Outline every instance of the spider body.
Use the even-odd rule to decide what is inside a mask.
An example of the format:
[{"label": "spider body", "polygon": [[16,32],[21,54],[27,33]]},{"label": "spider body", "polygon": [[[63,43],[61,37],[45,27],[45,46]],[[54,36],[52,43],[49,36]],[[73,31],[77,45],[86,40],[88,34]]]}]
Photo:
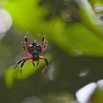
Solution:
[{"label": "spider body", "polygon": [[39,46],[41,45],[36,45],[30,44],[28,48],[28,52],[32,55],[39,55],[42,51],[41,47]]},{"label": "spider body", "polygon": [[47,58],[46,58],[42,56],[39,55],[46,50],[45,38],[43,34],[42,35],[42,40],[40,44],[38,45],[35,41],[29,45],[27,39],[26,35],[24,39],[25,43],[25,47],[23,43],[21,43],[24,50],[28,55],[28,56],[21,58],[23,59],[18,60],[16,64],[14,70],[16,68],[18,64],[21,64],[20,72],[22,73],[22,68],[24,64],[27,60],[32,60],[32,63],[35,67],[34,61],[37,61],[37,66],[39,64],[39,60],[42,59],[45,61],[45,66],[42,72],[43,73],[47,67],[48,66],[48,62]]},{"label": "spider body", "polygon": [[38,61],[39,59],[39,55],[42,51],[42,49],[40,47],[40,46],[35,45],[37,46],[31,45],[29,45],[28,50],[28,51],[32,56],[32,60],[34,61]]}]

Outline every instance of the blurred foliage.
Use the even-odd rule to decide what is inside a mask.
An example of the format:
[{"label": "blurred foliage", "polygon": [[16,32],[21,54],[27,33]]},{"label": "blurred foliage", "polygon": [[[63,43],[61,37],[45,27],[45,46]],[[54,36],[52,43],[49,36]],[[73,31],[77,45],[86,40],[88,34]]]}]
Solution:
[{"label": "blurred foliage", "polygon": [[[47,102],[52,103],[69,103],[73,102],[73,97],[69,94],[64,93],[61,93],[57,94],[49,95],[43,98],[44,103],[49,103]],[[75,101],[74,100],[74,102],[75,102]]]},{"label": "blurred foliage", "polygon": [[[34,74],[36,74],[36,71],[40,69],[44,65],[42,61],[39,66],[35,68],[35,71],[31,63],[27,63],[24,67],[23,74],[22,78],[20,78],[19,68],[18,67],[16,71],[13,71],[13,67],[11,66],[14,62],[14,59],[21,53],[20,44],[21,39],[25,35],[28,30],[31,33],[27,35],[29,36],[36,37],[38,33],[43,32],[49,42],[49,44],[48,48],[50,48],[50,43],[55,48],[50,49],[50,53],[58,48],[62,53],[60,56],[58,52],[57,54],[61,57],[62,60],[62,55],[67,55],[70,59],[69,55],[76,56],[98,57],[103,57],[103,31],[102,27],[103,27],[102,23],[103,21],[99,20],[96,15],[98,14],[94,10],[94,4],[98,3],[102,3],[102,1],[100,0],[95,0],[97,1],[91,0],[84,0],[86,1],[90,1],[85,3],[86,2],[80,1],[81,2],[76,2],[73,0],[6,0],[2,1],[0,1],[1,5],[0,6],[4,8],[9,12],[12,17],[13,23],[11,30],[9,30],[7,34],[0,42],[1,53],[0,57],[5,59],[0,61],[1,68],[8,68],[4,73],[3,78],[8,88],[13,86],[15,81],[18,80],[25,80]],[[66,68],[65,61],[68,65],[68,61],[65,60],[65,57],[64,61],[61,67],[61,69],[62,69]],[[51,54],[49,58],[49,56],[47,56],[51,62],[52,58]],[[80,64],[77,69],[76,67],[78,73],[79,66],[81,66]],[[69,68],[69,72],[71,70],[68,66],[67,69]],[[6,58],[2,55],[4,53]],[[56,56],[53,57],[56,59]],[[90,4],[88,7],[88,3]],[[48,49],[47,52],[49,51]],[[81,65],[81,60],[80,63]],[[30,69],[27,68],[29,67]],[[60,72],[60,67],[59,70]]]},{"label": "blurred foliage", "polygon": [[92,98],[96,98],[98,99],[91,102],[95,103],[102,103],[103,101],[103,87],[100,87],[96,89],[92,97]]},{"label": "blurred foliage", "polygon": [[7,2],[5,6],[5,7],[9,12],[11,15],[13,20],[13,24],[19,28],[20,29],[26,31],[30,31],[34,33],[37,32],[39,32],[40,28],[40,24],[42,25],[43,23],[42,18],[45,14],[46,12],[46,8],[45,10],[42,6],[42,8],[37,4],[39,4],[39,0],[15,0],[13,1],[11,0]]},{"label": "blurred foliage", "polygon": [[[45,5],[44,7],[42,2],[40,7],[39,4],[40,0],[18,0],[20,1],[14,0],[16,1],[8,1],[8,2],[5,6],[12,16],[14,25],[20,29],[25,31],[30,31],[32,34],[33,35],[38,32],[43,31],[48,39],[64,50],[66,52],[70,54],[75,55],[81,54],[89,56],[103,56],[103,41],[98,37],[96,35],[100,36],[101,34],[100,27],[97,22],[91,19],[95,18],[96,19],[95,15],[92,15],[89,10],[87,13],[87,9],[80,8],[81,15],[82,19],[82,21],[84,21],[88,27],[87,27],[82,23],[76,22],[78,23],[72,24],[68,23],[68,24],[64,22],[64,20],[60,17],[56,16],[57,12],[56,14],[57,11],[55,10],[57,8],[58,8],[59,14],[60,16],[60,10],[62,13],[62,8],[64,8],[60,6],[60,8],[58,6],[60,4],[58,0],[56,2],[55,0],[56,5],[54,9],[53,9],[55,14],[52,13],[52,19],[48,21],[45,20],[46,14],[49,15],[51,14],[48,14],[49,10],[50,7],[46,6]],[[72,12],[72,9],[75,10],[74,7],[70,7],[72,8],[70,12]],[[73,4],[71,0],[70,4]],[[88,12],[90,15],[92,16],[88,16]],[[91,30],[88,28],[92,28]],[[94,21],[95,23],[95,24],[93,23]],[[68,7],[67,9],[69,9]],[[64,15],[66,15],[65,13]],[[98,48],[100,49],[97,49]]]}]

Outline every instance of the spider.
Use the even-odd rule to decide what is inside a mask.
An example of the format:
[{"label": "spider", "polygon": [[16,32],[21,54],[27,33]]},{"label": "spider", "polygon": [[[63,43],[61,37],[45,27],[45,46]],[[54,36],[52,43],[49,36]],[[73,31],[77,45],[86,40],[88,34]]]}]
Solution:
[{"label": "spider", "polygon": [[18,64],[22,64],[20,65],[21,69],[20,67],[20,72],[22,75],[22,68],[24,64],[27,60],[32,60],[32,63],[34,67],[35,65],[34,61],[37,61],[37,65],[38,65],[40,61],[39,60],[43,59],[45,62],[45,66],[43,70],[42,69],[42,73],[46,70],[48,66],[48,62],[47,58],[46,58],[43,56],[38,55],[45,51],[47,46],[46,47],[45,41],[46,41],[44,36],[42,32],[42,40],[40,44],[39,45],[35,42],[37,41],[35,41],[29,45],[28,43],[27,36],[24,37],[25,45],[25,47],[23,42],[21,42],[22,47],[24,50],[28,55],[29,56],[24,57],[17,61],[15,67],[14,68],[15,70],[18,65]]}]

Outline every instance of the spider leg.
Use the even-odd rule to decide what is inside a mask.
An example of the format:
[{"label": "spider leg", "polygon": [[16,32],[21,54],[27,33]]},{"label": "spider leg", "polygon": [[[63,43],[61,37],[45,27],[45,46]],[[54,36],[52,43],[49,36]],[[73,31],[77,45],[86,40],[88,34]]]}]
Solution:
[{"label": "spider leg", "polygon": [[41,41],[40,46],[42,50],[43,53],[46,49],[47,45],[48,44],[44,44],[46,40],[46,39],[43,33],[41,33],[42,35],[42,43]]},{"label": "spider leg", "polygon": [[44,34],[41,32],[42,36],[42,42],[46,41],[45,40]]},{"label": "spider leg", "polygon": [[22,41],[21,44],[24,50],[26,50],[24,45]]},{"label": "spider leg", "polygon": [[49,64],[47,58],[43,57],[44,56],[39,56],[39,59],[43,59],[45,62],[45,66],[43,70],[42,71],[43,74],[44,72],[47,68]]},{"label": "spider leg", "polygon": [[38,61],[37,63],[37,67],[39,65],[40,61]]},{"label": "spider leg", "polygon": [[15,70],[19,64],[24,61],[24,58],[23,58],[19,60],[18,60],[14,68]]},{"label": "spider leg", "polygon": [[27,54],[30,54],[26,48],[25,47],[22,41],[21,44],[24,50]]},{"label": "spider leg", "polygon": [[40,43],[40,47],[43,48],[45,40],[44,34],[42,33],[41,32],[42,36],[42,42]]},{"label": "spider leg", "polygon": [[[35,63],[32,61],[33,66],[35,67]],[[39,60],[37,63],[37,67],[39,64]]]},{"label": "spider leg", "polygon": [[46,49],[47,45],[44,45],[42,49],[42,51],[43,53]]},{"label": "spider leg", "polygon": [[32,61],[33,66],[35,67],[35,63]]},{"label": "spider leg", "polygon": [[26,44],[26,47],[27,49],[29,45],[28,44],[27,35],[26,37],[25,35],[24,40]]},{"label": "spider leg", "polygon": [[26,61],[25,59],[21,64],[21,66],[20,71],[22,77],[22,68],[23,66]]},{"label": "spider leg", "polygon": [[21,65],[20,72],[22,76],[22,68],[25,62],[28,60],[32,59],[32,56],[27,56],[23,58],[19,60],[18,60],[14,68],[15,70],[17,66],[21,63]]}]

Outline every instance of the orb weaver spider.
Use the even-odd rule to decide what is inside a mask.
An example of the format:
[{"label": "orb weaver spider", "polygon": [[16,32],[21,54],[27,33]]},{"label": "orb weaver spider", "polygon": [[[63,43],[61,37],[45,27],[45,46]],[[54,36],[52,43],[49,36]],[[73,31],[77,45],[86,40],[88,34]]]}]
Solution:
[{"label": "orb weaver spider", "polygon": [[35,65],[34,61],[37,61],[37,65],[38,65],[40,61],[38,60],[42,60],[41,59],[45,61],[45,66],[43,70],[42,69],[42,74],[47,68],[49,63],[48,62],[47,58],[43,57],[45,56],[40,56],[40,54],[46,50],[47,45],[45,43],[46,40],[43,33],[41,33],[42,35],[42,40],[40,44],[38,45],[35,40],[33,43],[29,44],[28,43],[27,36],[24,37],[25,45],[25,47],[23,42],[21,42],[21,44],[24,50],[28,55],[29,56],[24,57],[17,61],[16,65],[15,66],[14,68],[15,70],[19,63],[20,65],[21,63],[20,67],[20,72],[22,75],[22,68],[24,64],[27,60],[32,60],[32,63],[34,67]]}]

